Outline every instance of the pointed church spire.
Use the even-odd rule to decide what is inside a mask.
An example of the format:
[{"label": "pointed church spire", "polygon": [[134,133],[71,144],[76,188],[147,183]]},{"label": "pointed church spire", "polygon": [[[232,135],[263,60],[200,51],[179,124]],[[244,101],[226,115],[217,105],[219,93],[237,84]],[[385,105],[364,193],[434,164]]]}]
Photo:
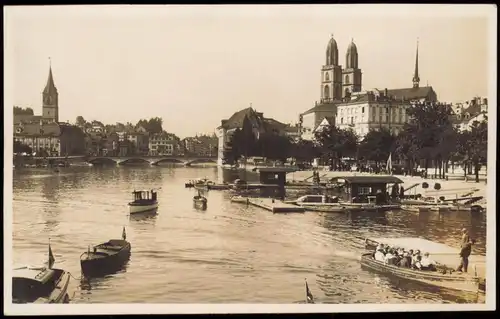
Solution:
[{"label": "pointed church spire", "polygon": [[417,45],[416,54],[415,69],[413,79],[412,78],[413,84],[413,88],[417,88],[419,87],[420,77],[419,79],[418,61],[418,46],[419,42],[417,37]]},{"label": "pointed church spire", "polygon": [[52,71],[51,66],[51,59],[49,56],[49,74],[46,86],[43,92],[45,94],[49,94],[56,93],[57,95],[57,89],[54,83]]}]

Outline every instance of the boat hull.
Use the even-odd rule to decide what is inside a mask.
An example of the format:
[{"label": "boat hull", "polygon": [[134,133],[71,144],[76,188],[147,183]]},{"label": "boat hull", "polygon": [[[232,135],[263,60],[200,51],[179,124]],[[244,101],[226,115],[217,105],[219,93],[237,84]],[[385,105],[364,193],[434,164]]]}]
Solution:
[{"label": "boat hull", "polygon": [[206,201],[200,200],[193,200],[193,204],[195,208],[203,210],[207,209],[207,201],[205,200]]},{"label": "boat hull", "polygon": [[158,208],[158,204],[156,201],[155,203],[145,204],[141,204],[141,205],[129,203],[129,210],[130,214],[140,213],[143,212],[150,211],[154,210]]},{"label": "boat hull", "polygon": [[327,212],[336,213],[340,213],[349,211],[349,208],[343,205],[333,205],[317,204],[313,204],[307,203],[309,204],[301,203],[297,203],[297,205],[304,208],[308,211]]},{"label": "boat hull", "polygon": [[[115,253],[101,258],[96,258],[88,259],[85,257],[89,256],[89,253],[87,252],[83,254],[80,260],[81,268],[83,274],[89,277],[102,275],[112,273],[120,270],[123,266],[130,258],[131,246],[129,242],[124,247]],[[90,256],[94,256],[94,253],[90,251]]]},{"label": "boat hull", "polygon": [[366,253],[361,256],[360,261],[362,268],[368,269],[385,275],[389,277],[416,282],[420,284],[452,290],[465,292],[475,294],[481,293],[479,286],[479,278],[471,276],[467,274],[458,275],[454,274],[443,274],[433,271],[423,271],[386,264],[372,258],[373,253]]},{"label": "boat hull", "polygon": [[[13,294],[13,303],[18,304],[28,303],[43,304],[59,304],[68,303],[69,301],[68,289],[70,281],[70,273],[66,271],[59,269],[53,269],[57,272],[60,272],[60,276],[56,281],[54,288],[48,296],[40,297],[34,301],[20,300],[16,300]],[[14,285],[13,290],[14,292]]]}]

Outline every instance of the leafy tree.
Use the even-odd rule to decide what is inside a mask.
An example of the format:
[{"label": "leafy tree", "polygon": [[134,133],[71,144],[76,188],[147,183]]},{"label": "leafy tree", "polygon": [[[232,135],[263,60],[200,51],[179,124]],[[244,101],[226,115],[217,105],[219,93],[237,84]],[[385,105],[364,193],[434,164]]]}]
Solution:
[{"label": "leafy tree", "polygon": [[256,154],[261,156],[273,160],[278,160],[285,161],[292,153],[292,142],[288,137],[284,136],[274,133],[263,133],[259,138],[257,142]]},{"label": "leafy tree", "polygon": [[34,115],[34,113],[33,109],[28,107],[27,108],[17,107],[19,106],[14,106],[13,111],[14,115]]},{"label": "leafy tree", "polygon": [[419,146],[415,140],[416,132],[416,128],[413,126],[407,126],[397,137],[395,141],[395,153],[398,158],[404,160],[406,164],[406,168],[413,176],[415,165],[418,159],[418,154]]},{"label": "leafy tree", "polygon": [[481,165],[487,163],[487,148],[488,124],[487,119],[482,122],[475,121],[472,125],[470,131],[461,132],[458,139],[458,152],[464,156],[464,174],[467,175],[466,168],[467,164],[474,167],[475,181],[479,183],[479,172]]},{"label": "leafy tree", "polygon": [[432,103],[427,102],[423,103],[419,103],[407,110],[408,114],[411,118],[411,122],[405,125],[403,133],[404,142],[399,142],[397,148],[400,152],[404,143],[410,143],[411,147],[406,146],[405,148],[410,148],[414,151],[418,158],[424,160],[425,177],[427,177],[429,161],[433,160],[437,163],[443,161],[443,153],[438,148],[444,144],[444,137],[453,132],[451,120],[452,109],[450,105],[446,105],[439,103]]},{"label": "leafy tree", "polygon": [[321,149],[322,155],[330,159],[330,164],[331,168],[340,167],[340,159],[344,156],[353,156],[356,154],[357,150],[358,139],[355,133],[351,129],[344,130],[332,125],[329,125],[319,132],[317,132],[315,137]]},{"label": "leafy tree", "polygon": [[13,149],[14,153],[24,153],[31,154],[32,152],[32,148],[27,145],[21,142],[14,139],[13,144]]},{"label": "leafy tree", "polygon": [[309,162],[309,163],[315,158],[321,155],[318,149],[314,144],[312,141],[306,140],[300,140],[296,143],[292,143],[292,157],[293,157],[298,161],[302,161]]},{"label": "leafy tree", "polygon": [[377,165],[379,162],[384,161],[388,158],[390,153],[395,150],[395,137],[388,129],[382,129],[378,131],[374,130],[369,131],[368,133],[361,142],[359,146],[359,155],[366,160],[370,160],[375,161]]},{"label": "leafy tree", "polygon": [[117,132],[123,132],[125,129],[125,125],[123,123],[117,122],[115,126]]},{"label": "leafy tree", "polygon": [[84,118],[82,117],[84,116],[77,116],[76,119],[76,125],[80,126],[84,126],[86,122]]},{"label": "leafy tree", "polygon": [[243,135],[241,129],[237,129],[233,131],[226,144],[224,148],[223,157],[223,162],[231,165],[235,163],[240,159],[244,152],[242,147]]},{"label": "leafy tree", "polygon": [[135,126],[135,130],[141,126],[149,133],[154,134],[161,133],[163,130],[162,126],[163,122],[162,118],[158,117],[153,117],[155,118],[150,118],[149,120],[143,119],[139,120]]}]

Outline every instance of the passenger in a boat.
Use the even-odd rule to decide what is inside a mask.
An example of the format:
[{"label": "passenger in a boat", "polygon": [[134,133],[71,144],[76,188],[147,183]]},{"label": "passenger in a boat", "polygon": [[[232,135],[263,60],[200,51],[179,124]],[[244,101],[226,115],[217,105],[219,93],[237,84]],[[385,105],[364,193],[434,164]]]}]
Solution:
[{"label": "passenger in a boat", "polygon": [[383,249],[379,249],[375,252],[374,257],[374,259],[378,261],[383,262],[385,261],[385,255],[383,251]]},{"label": "passenger in a boat", "polygon": [[422,257],[420,255],[420,251],[418,250],[416,250],[414,254],[412,256],[412,262],[411,264],[413,268],[418,260],[418,257]]},{"label": "passenger in a boat", "polygon": [[409,268],[411,264],[411,258],[409,258],[409,256],[408,252],[404,252],[401,259],[400,260],[398,265],[401,267],[405,268]]},{"label": "passenger in a boat", "polygon": [[428,252],[426,252],[420,262],[422,270],[425,270],[436,271],[436,262],[431,259]]},{"label": "passenger in a boat", "polygon": [[385,259],[384,260],[386,264],[393,265],[394,263],[394,258],[395,256],[393,254],[393,250],[391,249],[392,250],[388,250],[385,255]]},{"label": "passenger in a boat", "polygon": [[415,261],[413,265],[413,268],[418,270],[422,270],[422,263],[421,265],[422,256],[418,255],[417,257],[416,255]]}]

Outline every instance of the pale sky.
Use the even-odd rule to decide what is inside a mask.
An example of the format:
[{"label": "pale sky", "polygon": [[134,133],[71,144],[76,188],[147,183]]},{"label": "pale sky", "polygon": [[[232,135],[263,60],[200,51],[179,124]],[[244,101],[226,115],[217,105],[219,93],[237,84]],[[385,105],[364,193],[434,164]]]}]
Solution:
[{"label": "pale sky", "polygon": [[250,105],[265,115],[286,123],[296,123],[299,114],[312,107],[320,97],[320,70],[325,61],[326,47],[332,33],[339,46],[339,63],[344,65],[347,47],[352,37],[358,49],[359,65],[363,73],[363,89],[411,87],[414,68],[416,44],[419,37],[419,66],[421,86],[432,85],[441,101],[455,102],[492,94],[489,71],[497,66],[491,64],[492,24],[496,22],[492,6],[420,5],[379,5],[375,6],[355,5],[301,5],[291,6],[140,6],[6,7],[4,12],[5,28],[6,102],[5,107],[11,110],[11,104],[34,109],[36,114],[41,114],[42,106],[41,93],[47,80],[50,56],[55,81],[59,94],[60,120],[73,122],[79,114],[87,120],[99,120],[107,124],[130,121],[135,124],[140,118],[163,117],[165,129],[182,137],[203,133],[212,133],[221,120]]}]

